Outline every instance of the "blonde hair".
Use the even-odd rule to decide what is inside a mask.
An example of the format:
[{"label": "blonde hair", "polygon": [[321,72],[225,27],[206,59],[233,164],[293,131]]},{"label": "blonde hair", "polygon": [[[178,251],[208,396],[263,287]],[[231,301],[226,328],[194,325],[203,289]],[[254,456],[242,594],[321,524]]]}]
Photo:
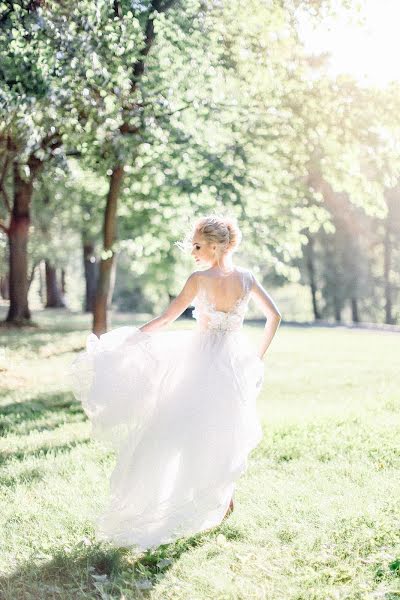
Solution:
[{"label": "blonde hair", "polygon": [[236,218],[232,216],[226,216],[214,214],[210,214],[199,218],[193,222],[183,241],[174,243],[183,251],[189,251],[193,237],[197,233],[203,237],[208,244],[216,244],[220,249],[222,255],[228,252],[234,252],[238,247],[242,239],[242,234],[238,224]]}]

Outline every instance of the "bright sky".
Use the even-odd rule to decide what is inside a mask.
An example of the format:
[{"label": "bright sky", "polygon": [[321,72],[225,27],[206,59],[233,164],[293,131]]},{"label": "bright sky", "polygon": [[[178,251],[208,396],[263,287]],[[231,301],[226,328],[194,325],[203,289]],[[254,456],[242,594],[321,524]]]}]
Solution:
[{"label": "bright sky", "polygon": [[363,0],[361,14],[365,19],[365,25],[360,25],[353,21],[345,14],[329,22],[324,22],[318,25],[317,29],[313,29],[307,20],[302,17],[300,32],[308,51],[315,52],[327,51],[331,53],[330,70],[333,74],[348,72],[362,84],[384,86],[392,80],[400,81],[400,37],[399,33],[400,17],[400,0]]}]

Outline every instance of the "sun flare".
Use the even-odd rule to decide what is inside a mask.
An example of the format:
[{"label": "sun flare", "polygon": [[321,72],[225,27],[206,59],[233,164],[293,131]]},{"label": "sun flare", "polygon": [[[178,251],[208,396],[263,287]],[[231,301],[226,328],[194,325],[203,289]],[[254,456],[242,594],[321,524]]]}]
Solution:
[{"label": "sun flare", "polygon": [[350,17],[347,11],[342,10],[337,17],[324,21],[314,28],[308,19],[303,15],[299,18],[299,26],[300,34],[308,51],[313,53],[330,52],[329,72],[334,75],[345,73],[355,77],[360,84],[383,87],[393,81],[400,82],[400,63],[397,58],[400,54],[400,37],[398,33],[398,25],[400,21],[400,0],[365,0],[361,4],[360,13],[361,23]]}]

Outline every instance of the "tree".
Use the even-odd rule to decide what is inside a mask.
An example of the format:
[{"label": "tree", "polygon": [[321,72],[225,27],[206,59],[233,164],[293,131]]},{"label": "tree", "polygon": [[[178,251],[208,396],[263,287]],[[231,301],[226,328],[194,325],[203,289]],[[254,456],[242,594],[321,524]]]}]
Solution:
[{"label": "tree", "polygon": [[[52,73],[53,60],[39,23],[38,7],[40,3],[24,2],[11,2],[0,6],[0,60],[2,67],[0,73],[0,141],[2,168],[1,181],[2,196],[5,203],[9,223],[1,222],[0,226],[8,239],[10,305],[6,321],[12,324],[19,325],[30,321],[31,316],[28,304],[28,241],[31,222],[31,203],[35,180],[42,169],[43,163],[56,149],[60,144],[53,125],[54,111],[48,108],[48,98]],[[6,190],[11,191],[12,201]]]}]

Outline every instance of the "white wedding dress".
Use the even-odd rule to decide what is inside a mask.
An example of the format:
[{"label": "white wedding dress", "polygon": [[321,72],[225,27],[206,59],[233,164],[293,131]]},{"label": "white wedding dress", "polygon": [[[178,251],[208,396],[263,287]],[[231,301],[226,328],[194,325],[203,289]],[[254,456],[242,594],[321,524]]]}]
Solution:
[{"label": "white wedding dress", "polygon": [[119,327],[98,337],[91,333],[87,338],[86,351],[79,353],[71,365],[72,389],[91,422],[93,437],[117,451],[117,462],[110,479],[110,497],[108,506],[96,520],[95,529],[97,537],[123,547],[133,546],[145,550],[215,527],[221,522],[228,508],[238,477],[246,470],[248,454],[262,439],[262,430],[256,408],[256,400],[264,378],[264,364],[247,339],[242,326],[251,292],[253,276],[249,270],[240,267],[235,269],[241,283],[241,293],[228,311],[217,310],[207,288],[201,286],[193,302],[196,325],[194,329],[144,332],[133,326]]}]

